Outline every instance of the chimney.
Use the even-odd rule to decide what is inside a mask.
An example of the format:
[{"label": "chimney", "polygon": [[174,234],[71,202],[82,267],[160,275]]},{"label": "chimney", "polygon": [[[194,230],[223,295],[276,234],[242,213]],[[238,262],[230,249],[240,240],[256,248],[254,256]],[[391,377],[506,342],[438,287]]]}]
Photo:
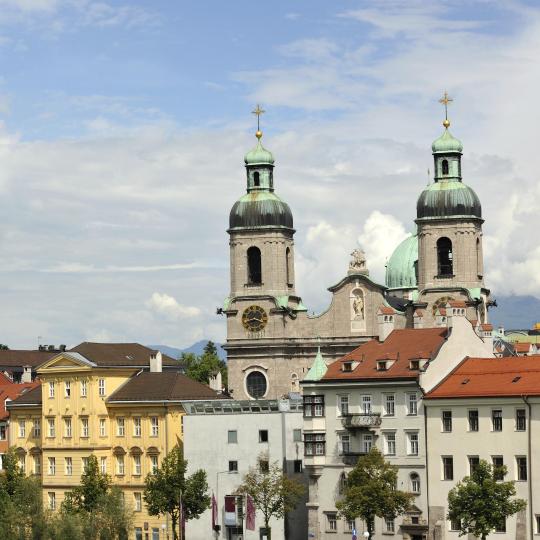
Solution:
[{"label": "chimney", "polygon": [[162,353],[159,351],[153,351],[150,355],[150,372],[162,372]]},{"label": "chimney", "polygon": [[378,330],[379,334],[378,338],[380,342],[383,342],[394,329],[395,319],[395,313],[392,309],[381,307],[377,313],[378,325]]},{"label": "chimney", "polygon": [[23,371],[21,379],[22,384],[23,383],[28,383],[32,382],[32,370],[31,366],[25,365],[27,366],[23,366]]},{"label": "chimney", "polygon": [[222,376],[220,371],[218,370],[216,374],[209,377],[209,385],[211,389],[217,392],[221,392],[223,388],[222,387]]}]

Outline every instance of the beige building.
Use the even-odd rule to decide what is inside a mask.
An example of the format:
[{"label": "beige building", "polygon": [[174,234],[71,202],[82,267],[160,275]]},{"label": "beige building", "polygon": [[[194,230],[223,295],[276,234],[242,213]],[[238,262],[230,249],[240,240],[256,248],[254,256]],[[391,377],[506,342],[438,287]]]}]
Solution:
[{"label": "beige building", "polygon": [[447,496],[450,490],[482,459],[494,465],[505,465],[508,470],[505,480],[516,480],[517,496],[527,501],[527,509],[499,524],[499,529],[487,538],[491,539],[524,540],[540,535],[540,480],[537,475],[540,452],[540,440],[537,434],[540,427],[540,379],[538,369],[540,356],[489,359],[467,358],[425,396],[424,405],[428,443],[429,523],[430,537],[436,540],[458,540],[458,524],[445,519],[448,512]]},{"label": "beige building", "polygon": [[92,453],[96,456],[102,472],[110,475],[114,484],[122,488],[127,502],[134,510],[134,529],[128,537],[138,540],[160,540],[162,532],[169,532],[167,516],[149,516],[142,497],[146,475],[160,465],[163,458],[175,445],[182,444],[182,399],[213,399],[218,396],[213,390],[181,374],[179,362],[138,344],[109,344],[83,343],[73,349],[60,353],[40,366],[37,371],[42,384],[10,403],[10,442],[17,450],[21,466],[26,473],[41,476],[45,502],[50,510],[58,509],[69,491],[79,484],[86,460]]}]

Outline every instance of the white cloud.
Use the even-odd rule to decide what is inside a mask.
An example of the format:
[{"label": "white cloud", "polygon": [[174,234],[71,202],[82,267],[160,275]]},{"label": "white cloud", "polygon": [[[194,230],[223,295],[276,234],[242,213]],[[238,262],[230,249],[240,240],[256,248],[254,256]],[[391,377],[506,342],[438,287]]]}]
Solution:
[{"label": "white cloud", "polygon": [[178,302],[175,298],[164,293],[155,292],[150,299],[146,302],[146,306],[157,313],[163,315],[172,320],[179,320],[181,319],[197,317],[201,315],[201,311],[199,308],[190,306],[184,306],[178,303]]}]

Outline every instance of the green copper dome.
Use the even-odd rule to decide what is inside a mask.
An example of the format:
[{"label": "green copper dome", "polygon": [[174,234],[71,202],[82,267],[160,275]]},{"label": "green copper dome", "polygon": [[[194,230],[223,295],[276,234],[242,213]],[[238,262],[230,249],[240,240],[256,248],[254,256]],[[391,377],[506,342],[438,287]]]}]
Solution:
[{"label": "green copper dome", "polygon": [[274,158],[271,152],[265,149],[259,139],[257,143],[256,147],[249,151],[245,156],[244,160],[246,165],[274,165]]},{"label": "green copper dome", "polygon": [[439,153],[456,152],[461,153],[463,149],[463,145],[461,141],[453,136],[448,129],[445,129],[444,133],[437,139],[432,143],[432,149],[433,153]]},{"label": "green copper dome", "polygon": [[472,188],[457,180],[450,181],[441,181],[430,184],[420,195],[417,202],[417,219],[436,219],[452,217],[455,218],[476,218],[481,219],[482,215],[480,200]]},{"label": "green copper dome", "polygon": [[322,379],[327,371],[327,367],[320,350],[320,345],[318,351],[313,364],[308,371],[306,375],[303,380],[306,381],[318,381]]},{"label": "green copper dome", "polygon": [[233,206],[230,213],[229,222],[229,230],[237,230],[259,228],[280,228],[293,229],[293,217],[289,206],[274,193],[270,191],[251,191],[240,198]]},{"label": "green copper dome", "polygon": [[393,289],[416,288],[417,284],[416,269],[418,258],[418,239],[417,235],[412,235],[407,238],[398,245],[390,257],[386,266],[386,275],[385,279],[386,285],[389,289]]}]

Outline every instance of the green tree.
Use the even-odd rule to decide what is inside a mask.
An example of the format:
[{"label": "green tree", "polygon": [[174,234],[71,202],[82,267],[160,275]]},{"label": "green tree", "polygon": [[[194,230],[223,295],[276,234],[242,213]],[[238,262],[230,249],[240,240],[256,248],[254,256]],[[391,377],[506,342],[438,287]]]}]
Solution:
[{"label": "green tree", "polygon": [[[82,530],[84,539],[116,540],[126,536],[132,520],[132,513],[126,508],[121,490],[117,487],[112,486],[110,477],[100,472],[96,455],[91,455],[88,459],[88,464],[81,477],[81,483],[66,498],[61,509],[61,516],[70,517],[66,522],[55,523],[56,528],[65,529],[64,535],[68,533],[76,538],[76,531]],[[77,516],[78,520],[74,520],[72,516]]]},{"label": "green tree", "polygon": [[479,465],[475,467],[470,476],[465,477],[448,494],[449,511],[447,518],[452,521],[460,523],[460,536],[471,534],[483,540],[510,516],[526,508],[526,501],[521,499],[515,499],[516,490],[514,481],[502,481],[507,472],[506,466],[494,468],[484,460],[480,460]]},{"label": "green tree", "polygon": [[268,540],[271,540],[271,529],[269,523],[271,518],[283,518],[287,512],[292,511],[297,505],[305,491],[304,486],[297,481],[286,476],[277,461],[269,465],[267,456],[263,454],[258,458],[257,466],[251,467],[237,490],[237,493],[251,496],[255,506],[263,514],[265,530],[267,530]]},{"label": "green tree", "polygon": [[177,540],[182,537],[182,527],[177,533],[177,525],[181,523],[183,511],[184,520],[197,519],[204,511],[210,507],[210,498],[207,492],[208,488],[206,477],[206,472],[200,469],[190,476],[186,477],[187,461],[183,459],[181,449],[176,445],[164,459],[161,466],[153,473],[148,474],[145,480],[144,498],[150,515],[170,514],[173,532],[173,540]]},{"label": "green tree", "polygon": [[216,345],[212,341],[208,341],[203,351],[203,354],[198,356],[192,353],[183,353],[181,359],[186,367],[186,375],[193,379],[205,384],[209,383],[210,377],[214,376],[221,371],[223,385],[227,387],[227,366],[225,362],[218,357]]},{"label": "green tree", "polygon": [[394,518],[406,512],[414,498],[413,494],[401,491],[396,489],[398,471],[396,467],[388,463],[375,447],[367,454],[360,457],[355,467],[347,476],[343,498],[335,504],[341,516],[349,520],[360,518],[366,523],[367,531],[371,540],[373,534],[375,517],[388,518]]}]

